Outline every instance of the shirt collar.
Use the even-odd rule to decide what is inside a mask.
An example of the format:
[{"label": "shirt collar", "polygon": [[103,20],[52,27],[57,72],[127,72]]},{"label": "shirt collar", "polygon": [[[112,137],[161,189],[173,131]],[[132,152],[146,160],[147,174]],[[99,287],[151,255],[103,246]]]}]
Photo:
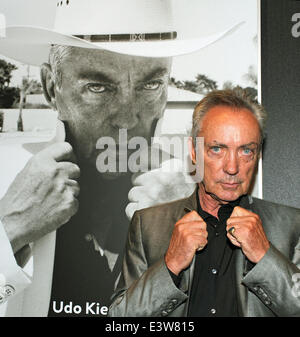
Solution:
[{"label": "shirt collar", "polygon": [[[221,206],[218,211],[218,217],[220,221],[229,218],[234,208],[235,207],[239,205],[242,198],[242,196],[237,199]],[[211,217],[215,217],[213,215],[203,210],[200,203],[199,196],[199,188],[198,186],[196,193],[197,202],[197,206],[198,214],[205,220]]]}]

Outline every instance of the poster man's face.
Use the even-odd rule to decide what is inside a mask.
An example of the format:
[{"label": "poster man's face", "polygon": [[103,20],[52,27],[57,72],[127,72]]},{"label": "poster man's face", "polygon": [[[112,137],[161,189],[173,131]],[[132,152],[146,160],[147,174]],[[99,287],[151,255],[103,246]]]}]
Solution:
[{"label": "poster man's face", "polygon": [[202,127],[199,136],[204,138],[204,174],[203,183],[207,192],[221,200],[226,201],[231,201],[235,200],[242,195],[247,193],[249,189],[256,167],[259,154],[260,134],[260,130],[259,125],[255,117],[249,110],[243,109],[235,110],[229,107],[223,106],[216,106],[208,111],[202,121]]},{"label": "poster man's face", "polygon": [[143,136],[149,141],[152,135],[154,121],[162,116],[167,100],[167,87],[171,64],[171,58],[147,58],[123,55],[112,53],[106,51],[80,48],[73,48],[71,52],[63,58],[61,66],[61,86],[55,85],[55,93],[57,108],[59,112],[59,118],[68,122],[70,132],[74,140],[74,144],[78,158],[95,166],[96,158],[99,150],[95,150],[98,138],[108,136],[114,138],[118,145],[119,129],[128,129],[128,140],[135,136]]}]

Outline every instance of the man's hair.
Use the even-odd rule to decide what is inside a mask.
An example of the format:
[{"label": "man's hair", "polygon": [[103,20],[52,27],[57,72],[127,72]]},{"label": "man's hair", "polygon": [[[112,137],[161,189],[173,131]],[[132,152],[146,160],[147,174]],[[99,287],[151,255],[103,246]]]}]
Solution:
[{"label": "man's hair", "polygon": [[267,114],[264,108],[255,100],[244,90],[240,88],[229,90],[215,90],[206,95],[196,106],[193,113],[192,136],[194,144],[195,146],[196,142],[196,138],[201,130],[202,125],[202,121],[206,113],[212,108],[216,106],[226,106],[230,107],[234,109],[246,109],[253,113],[257,120],[260,128],[260,134],[261,136],[260,143],[262,143],[264,136],[264,131]]},{"label": "man's hair", "polygon": [[74,47],[70,46],[62,45],[52,45],[50,49],[49,56],[49,63],[51,67],[53,73],[55,77],[56,82],[59,87],[61,86],[62,77],[61,66],[62,61],[65,56],[69,55]]}]

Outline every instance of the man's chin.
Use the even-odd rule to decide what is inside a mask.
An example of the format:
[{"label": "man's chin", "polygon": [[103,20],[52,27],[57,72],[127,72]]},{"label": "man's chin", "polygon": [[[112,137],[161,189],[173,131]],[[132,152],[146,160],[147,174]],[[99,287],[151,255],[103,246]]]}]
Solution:
[{"label": "man's chin", "polygon": [[206,193],[210,195],[211,197],[221,203],[225,203],[232,202],[238,199],[240,196],[244,194],[242,186],[240,184],[236,184],[236,186],[227,186],[227,184],[222,184],[218,183],[220,184],[216,184],[213,186],[207,186],[203,184]]},{"label": "man's chin", "polygon": [[219,193],[217,196],[219,200],[225,203],[230,202],[232,202],[236,200],[243,195],[243,193],[239,191],[233,192],[228,192],[228,191],[225,193]]},{"label": "man's chin", "polygon": [[207,193],[211,195],[212,198],[220,202],[221,203],[225,203],[232,202],[238,199],[243,193],[240,191],[226,191],[222,190],[214,193],[212,192],[208,192],[207,190]]}]

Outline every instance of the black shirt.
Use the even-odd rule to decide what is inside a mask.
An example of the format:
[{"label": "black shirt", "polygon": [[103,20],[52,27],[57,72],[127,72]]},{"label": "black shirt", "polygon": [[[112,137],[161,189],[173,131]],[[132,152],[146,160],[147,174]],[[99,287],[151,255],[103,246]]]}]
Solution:
[{"label": "black shirt", "polygon": [[[115,284],[121,270],[122,253],[125,243],[128,225],[128,221],[125,212],[128,191],[131,185],[131,180],[125,177],[119,179],[103,181],[102,189],[97,192],[103,194],[102,203],[94,205],[93,196],[96,191],[91,191],[90,199],[86,199],[82,192],[79,196],[79,210],[68,222],[57,230],[51,296],[48,317],[67,316],[106,316],[107,312],[97,311],[98,308],[109,307]],[[92,234],[100,244],[102,233],[100,229],[104,221],[109,222],[107,238],[102,247],[119,256],[112,270],[110,269],[106,255],[101,256],[100,252],[95,249],[93,241],[87,238]],[[74,309],[75,305],[83,310],[79,312],[62,310],[62,305],[68,306],[71,301]],[[98,226],[92,225],[92,216],[88,209],[99,211],[94,215],[99,218]],[[86,188],[82,186],[81,191]]]},{"label": "black shirt", "polygon": [[[222,206],[220,208],[218,212],[218,219],[210,214],[202,210],[199,200],[198,191],[197,193],[198,213],[207,224],[208,242],[204,249],[196,253],[195,266],[188,311],[188,317],[207,317],[211,316],[224,317],[238,317],[238,312],[235,273],[234,249],[238,249],[229,240],[226,235],[226,222],[232,212],[234,207],[239,205],[240,199]],[[171,274],[176,285],[178,285],[180,279]]]}]

